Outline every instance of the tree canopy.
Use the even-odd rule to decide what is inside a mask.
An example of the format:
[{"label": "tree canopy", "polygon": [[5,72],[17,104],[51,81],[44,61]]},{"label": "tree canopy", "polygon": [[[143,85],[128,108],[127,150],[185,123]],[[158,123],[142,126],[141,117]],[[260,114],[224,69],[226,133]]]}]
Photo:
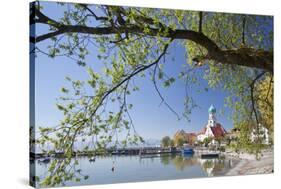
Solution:
[{"label": "tree canopy", "polygon": [[[74,173],[65,168],[71,163],[74,143],[79,139],[83,140],[87,137],[94,137],[94,151],[104,149],[111,145],[119,145],[118,132],[127,131],[125,139],[121,141],[122,145],[143,142],[142,138],[135,129],[129,112],[133,105],[128,102],[126,97],[140,88],[131,81],[136,77],[150,77],[156,91],[163,104],[179,119],[183,117],[188,118],[196,103],[187,92],[185,100],[185,111],[180,115],[166,102],[158,87],[161,82],[166,88],[173,84],[177,78],[185,81],[186,86],[198,82],[198,78],[206,79],[210,88],[220,88],[229,92],[229,97],[224,101],[234,109],[233,120],[238,123],[246,119],[254,120],[256,124],[261,123],[268,125],[272,128],[273,98],[273,16],[266,16],[179,10],[158,9],[117,6],[59,3],[63,10],[61,18],[52,18],[52,13],[44,11],[44,3],[36,2],[31,4],[30,11],[30,27],[44,26],[44,33],[31,34],[29,42],[34,44],[31,53],[41,53],[53,58],[60,56],[66,56],[87,70],[89,79],[85,81],[74,80],[70,77],[65,77],[70,84],[70,88],[62,87],[62,96],[56,107],[64,113],[64,119],[55,127],[40,128],[40,137],[37,142],[43,145],[47,142],[51,142],[54,146],[54,151],[48,153],[61,151],[69,158],[52,163],[49,170],[50,174],[41,184],[46,185],[55,185],[73,179]],[[185,66],[178,75],[171,76],[165,73],[165,56],[174,56],[168,52],[173,44],[183,46],[186,50],[186,59]],[[103,73],[98,73],[93,70],[90,63],[85,60],[90,53],[91,45],[99,48],[98,57],[104,64]],[[107,109],[107,103],[113,103],[119,106],[118,111],[111,111]],[[48,52],[39,48],[38,43],[47,43]],[[85,91],[85,86],[92,89]]]},{"label": "tree canopy", "polygon": [[164,147],[169,147],[171,143],[172,140],[171,139],[169,136],[164,136],[166,137],[163,137],[161,141],[161,145]]}]

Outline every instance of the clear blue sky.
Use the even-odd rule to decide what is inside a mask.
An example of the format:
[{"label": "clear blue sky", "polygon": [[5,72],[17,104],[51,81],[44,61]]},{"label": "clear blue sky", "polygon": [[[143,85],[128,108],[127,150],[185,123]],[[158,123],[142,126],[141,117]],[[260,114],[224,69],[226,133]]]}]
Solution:
[{"label": "clear blue sky", "polygon": [[[200,107],[193,110],[191,116],[191,122],[188,122],[184,119],[178,121],[175,115],[169,111],[165,105],[159,106],[161,100],[157,94],[149,77],[136,79],[135,83],[139,86],[141,90],[130,95],[127,100],[134,105],[131,113],[137,132],[146,139],[161,139],[164,135],[173,136],[177,130],[182,129],[188,132],[199,132],[205,125],[208,118],[208,109],[211,104],[214,104],[218,111],[223,110],[225,115],[217,115],[218,121],[228,130],[233,127],[232,122],[229,118],[232,112],[224,106],[224,99],[227,94],[219,90],[209,90],[208,92],[196,93],[197,87],[192,85],[192,96]],[[79,79],[83,80],[87,79],[87,73],[84,67],[80,67],[73,61],[65,57],[57,57],[53,59],[39,53],[36,59],[36,92],[35,96],[36,102],[36,126],[55,126],[63,116],[61,112],[55,107],[56,99],[61,95],[60,88],[66,84],[65,76],[69,76],[74,79]],[[168,103],[176,110],[180,113],[183,111],[183,103],[185,94],[184,81],[178,80],[169,88],[160,88]],[[182,67],[186,62],[184,55],[185,51],[180,45],[174,45],[169,48],[169,52],[175,56],[175,61],[171,61],[167,56],[165,69],[169,75],[173,75],[177,76]],[[101,63],[97,58],[97,49],[91,47],[90,54],[87,58],[87,62],[93,65],[94,71],[101,71]],[[52,19],[59,16],[56,10],[63,11],[54,3],[44,3],[44,12],[49,13],[52,9]],[[44,41],[37,45],[43,49],[48,45],[48,41]],[[37,35],[46,30],[46,28],[39,26],[37,28]],[[207,82],[202,79],[200,81],[201,87],[207,86]]]}]

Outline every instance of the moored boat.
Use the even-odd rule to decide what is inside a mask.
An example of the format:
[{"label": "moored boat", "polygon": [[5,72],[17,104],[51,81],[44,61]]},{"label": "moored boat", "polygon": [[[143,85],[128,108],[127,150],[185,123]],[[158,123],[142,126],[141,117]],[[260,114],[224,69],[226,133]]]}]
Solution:
[{"label": "moored boat", "polygon": [[184,155],[187,154],[189,155],[194,154],[194,150],[191,148],[184,148],[182,151],[182,152]]},{"label": "moored boat", "polygon": [[182,154],[187,155],[193,155],[194,153],[193,146],[187,145],[189,144],[185,144],[183,145]]},{"label": "moored boat", "polygon": [[218,158],[219,157],[219,153],[208,153],[206,154],[201,154],[201,159],[205,159]]}]

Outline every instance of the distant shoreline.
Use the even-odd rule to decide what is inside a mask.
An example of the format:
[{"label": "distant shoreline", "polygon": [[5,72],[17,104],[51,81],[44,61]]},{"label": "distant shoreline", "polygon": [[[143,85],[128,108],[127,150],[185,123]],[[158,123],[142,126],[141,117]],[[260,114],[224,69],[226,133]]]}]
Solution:
[{"label": "distant shoreline", "polygon": [[[144,147],[142,148],[123,148],[115,150],[109,149],[107,149],[103,152],[98,152],[88,151],[84,152],[74,151],[72,154],[73,157],[80,156],[95,156],[114,155],[146,155],[165,154],[176,154],[181,153],[181,150],[179,149],[174,148],[174,149],[169,148],[155,147]],[[36,159],[53,156],[54,157],[60,158],[64,158],[66,157],[64,153],[62,152],[55,152],[48,155],[44,153],[38,153],[30,152],[30,157]]]}]

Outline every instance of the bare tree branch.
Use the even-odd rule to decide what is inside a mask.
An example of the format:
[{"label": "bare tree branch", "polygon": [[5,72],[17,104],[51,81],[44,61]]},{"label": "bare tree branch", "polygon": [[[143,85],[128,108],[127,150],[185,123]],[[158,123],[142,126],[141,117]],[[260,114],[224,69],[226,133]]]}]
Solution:
[{"label": "bare tree branch", "polygon": [[258,113],[255,106],[254,92],[255,84],[266,72],[261,72],[261,73],[257,75],[250,85],[251,99],[252,107],[255,117],[257,125],[258,128],[260,122],[259,121]]},{"label": "bare tree branch", "polygon": [[161,101],[160,106],[163,102],[171,112],[176,115],[177,119],[179,120],[181,119],[178,113],[168,104],[158,88],[156,80],[156,74],[158,66],[158,64],[159,63],[155,64],[153,72],[153,76],[152,80],[153,80],[154,87],[159,97],[160,97]]},{"label": "bare tree branch", "polygon": [[101,20],[106,21],[108,20],[108,17],[98,16],[89,8],[87,4],[78,4],[83,7],[90,12],[92,16],[95,16],[93,17],[97,20]]},{"label": "bare tree branch", "polygon": [[203,13],[201,10],[199,13],[199,25],[198,29],[199,27],[198,32],[201,33],[202,33],[202,25],[203,17]]},{"label": "bare tree branch", "polygon": [[242,30],[242,45],[245,46],[245,32],[246,20],[246,16],[243,17]]}]

